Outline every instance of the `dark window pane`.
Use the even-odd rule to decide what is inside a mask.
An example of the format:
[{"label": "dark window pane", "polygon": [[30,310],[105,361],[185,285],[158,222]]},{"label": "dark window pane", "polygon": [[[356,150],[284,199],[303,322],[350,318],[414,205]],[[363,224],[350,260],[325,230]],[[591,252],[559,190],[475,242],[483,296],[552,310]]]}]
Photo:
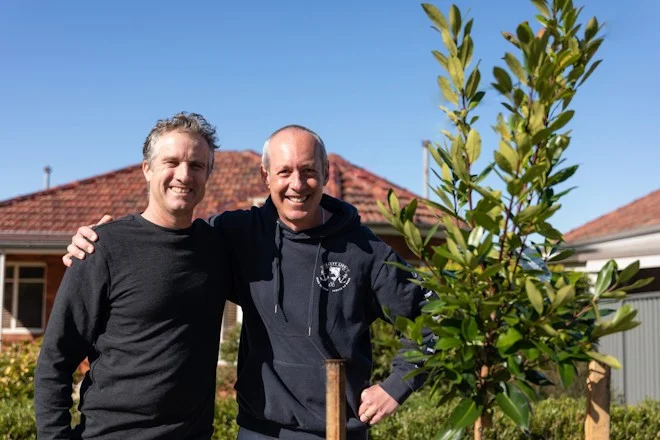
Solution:
[{"label": "dark window pane", "polygon": [[43,297],[44,283],[24,283],[19,285],[18,313],[16,327],[41,328],[42,324]]},{"label": "dark window pane", "polygon": [[44,267],[19,267],[19,279],[34,278],[39,278],[44,279]]},{"label": "dark window pane", "polygon": [[4,299],[3,303],[2,320],[2,328],[9,328],[11,323],[12,297],[12,283],[5,283]]},{"label": "dark window pane", "polygon": [[5,280],[9,280],[13,278],[13,273],[14,267],[12,266],[7,266],[5,269]]}]

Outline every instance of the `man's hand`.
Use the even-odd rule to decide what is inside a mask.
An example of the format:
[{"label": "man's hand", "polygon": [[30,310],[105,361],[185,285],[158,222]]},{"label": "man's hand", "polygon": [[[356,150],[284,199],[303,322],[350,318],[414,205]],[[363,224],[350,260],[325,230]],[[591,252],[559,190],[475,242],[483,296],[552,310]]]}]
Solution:
[{"label": "man's hand", "polygon": [[[91,228],[95,225],[91,225],[79,227],[76,234],[72,238],[72,242],[67,247],[67,253],[62,258],[64,265],[68,267],[72,266],[74,257],[81,260],[85,258],[86,252],[90,254],[94,252],[94,247],[92,243],[98,239],[97,235]],[[96,225],[99,225],[113,220],[113,217],[109,215],[104,215],[100,221]]]},{"label": "man's hand", "polygon": [[374,385],[363,390],[361,394],[361,402],[358,413],[360,420],[364,423],[374,425],[393,413],[399,406],[398,402],[394,399],[379,385]]}]

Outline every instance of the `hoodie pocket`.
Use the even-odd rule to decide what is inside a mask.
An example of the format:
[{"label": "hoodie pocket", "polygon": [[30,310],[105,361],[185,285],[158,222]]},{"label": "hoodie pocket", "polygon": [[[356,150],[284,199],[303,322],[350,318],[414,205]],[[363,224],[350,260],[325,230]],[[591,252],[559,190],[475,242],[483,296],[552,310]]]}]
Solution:
[{"label": "hoodie pocket", "polygon": [[248,410],[255,418],[268,420],[285,426],[302,428],[307,430],[320,431],[325,430],[325,373],[324,366],[295,364],[274,360],[272,365],[266,364],[246,366],[241,372],[235,387],[241,407]]}]

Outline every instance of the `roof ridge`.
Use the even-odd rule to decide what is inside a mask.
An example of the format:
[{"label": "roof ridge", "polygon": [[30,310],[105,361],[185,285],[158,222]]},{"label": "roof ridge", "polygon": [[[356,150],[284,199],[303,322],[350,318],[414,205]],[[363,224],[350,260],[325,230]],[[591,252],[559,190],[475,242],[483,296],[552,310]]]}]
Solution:
[{"label": "roof ridge", "polygon": [[[10,199],[0,200],[0,207],[27,200],[38,196],[42,196],[68,189],[84,184],[92,183],[100,179],[106,178],[123,172],[127,172],[141,166],[141,162],[135,164],[126,166],[99,174],[72,181],[45,189],[9,198]],[[216,150],[213,154],[244,153],[254,156],[261,157],[259,153],[253,150]]]},{"label": "roof ridge", "polygon": [[[393,189],[403,191],[407,193],[406,195],[421,199],[423,197],[408,189],[402,186],[398,185],[387,179],[366,169],[347,160],[338,154],[332,153],[328,157],[338,159],[343,162],[367,175],[385,183]],[[362,181],[359,182],[362,184]]]},{"label": "roof ridge", "polygon": [[90,183],[99,180],[99,179],[129,171],[141,165],[142,164],[134,164],[103,173],[73,181],[46,189],[37,191],[3,200],[0,201],[0,207],[5,206],[39,196],[41,196],[75,187],[84,184]]},{"label": "roof ridge", "polygon": [[589,228],[598,222],[623,211],[649,198],[655,197],[657,192],[660,196],[660,187],[629,202],[603,214],[587,222],[568,231],[563,235],[569,240],[580,240],[588,238],[595,238],[599,236],[605,236],[610,234],[606,233],[601,234],[597,233],[592,235],[586,233],[584,237],[570,238],[569,236],[580,231],[588,231]]}]

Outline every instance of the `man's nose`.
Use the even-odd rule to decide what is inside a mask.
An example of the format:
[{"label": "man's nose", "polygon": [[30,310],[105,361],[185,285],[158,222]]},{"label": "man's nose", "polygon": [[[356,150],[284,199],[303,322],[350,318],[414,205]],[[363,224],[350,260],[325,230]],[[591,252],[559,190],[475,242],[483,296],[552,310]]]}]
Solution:
[{"label": "man's nose", "polygon": [[185,163],[180,163],[176,170],[175,177],[176,179],[182,182],[187,182],[191,179],[190,174],[190,167]]},{"label": "man's nose", "polygon": [[302,189],[304,185],[304,179],[303,181],[301,174],[296,171],[291,174],[290,186],[292,189],[297,190]]}]

